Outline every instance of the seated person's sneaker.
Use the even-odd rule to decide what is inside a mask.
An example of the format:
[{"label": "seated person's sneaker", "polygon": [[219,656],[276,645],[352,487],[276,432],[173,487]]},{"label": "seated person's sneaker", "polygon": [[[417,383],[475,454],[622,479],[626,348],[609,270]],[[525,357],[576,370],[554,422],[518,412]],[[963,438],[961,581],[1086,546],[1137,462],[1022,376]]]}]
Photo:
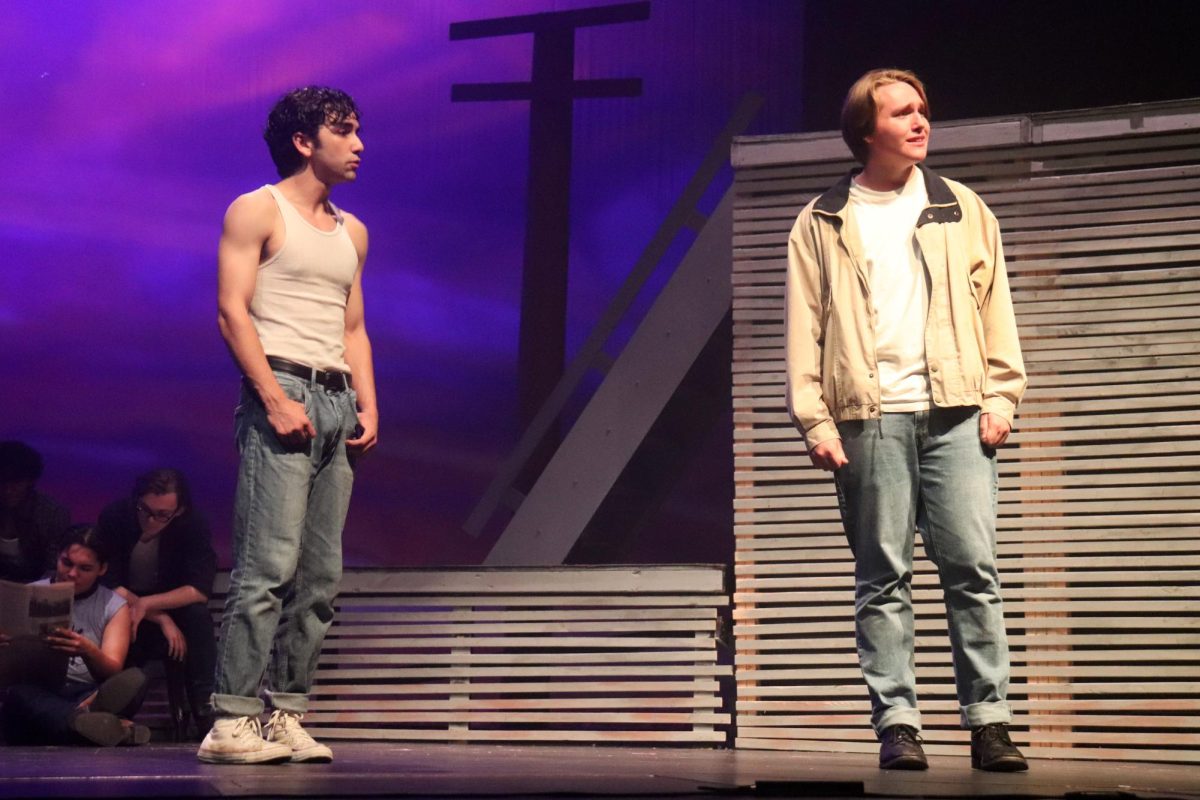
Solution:
[{"label": "seated person's sneaker", "polygon": [[972,768],[989,771],[1006,772],[1024,771],[1028,769],[1028,762],[1010,739],[1006,726],[1002,723],[995,723],[972,728],[971,747]]},{"label": "seated person's sneaker", "polygon": [[279,763],[289,761],[292,756],[291,749],[285,744],[265,740],[262,735],[261,723],[257,717],[217,717],[200,746],[197,756],[200,761],[219,764],[238,764]]},{"label": "seated person's sneaker", "polygon": [[901,724],[886,727],[880,734],[881,745],[879,760],[880,769],[909,770],[924,770],[928,768],[928,763],[922,747],[918,731],[912,726]]},{"label": "seated person's sneaker", "polygon": [[334,759],[330,748],[314,740],[300,725],[301,714],[282,710],[275,710],[268,723],[266,737],[270,741],[285,744],[291,749],[291,762],[302,762],[329,763]]}]

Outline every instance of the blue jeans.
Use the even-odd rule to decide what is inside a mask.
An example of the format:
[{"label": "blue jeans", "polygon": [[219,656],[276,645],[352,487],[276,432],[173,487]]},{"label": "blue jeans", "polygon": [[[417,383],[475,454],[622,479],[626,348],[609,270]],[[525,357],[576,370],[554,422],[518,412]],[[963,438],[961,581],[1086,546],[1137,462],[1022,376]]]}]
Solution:
[{"label": "blue jeans", "polygon": [[995,531],[997,480],[995,451],[981,444],[978,408],[935,408],[923,412],[886,414],[879,419],[837,423],[849,463],[834,473],[846,535],[855,558],[856,605],[855,610],[857,651],[872,703],[872,723],[877,733],[897,723],[921,729],[914,678],[914,627],[911,593],[914,529],[920,529],[927,554],[937,567],[945,602],[961,721],[964,728],[1012,720],[1006,698],[1009,679],[1008,650],[995,559]]},{"label": "blue jeans", "polygon": [[241,457],[234,510],[233,543],[234,565],[221,626],[213,709],[218,716],[255,716],[265,708],[258,691],[266,671],[268,696],[275,709],[306,713],[311,685],[322,643],[334,615],[333,603],[342,572],[341,538],[353,481],[353,467],[344,444],[357,426],[356,397],[352,390],[333,392],[292,375],[276,372],[276,377],[288,397],[302,403],[318,434],[306,445],[296,449],[282,444],[267,421],[266,411],[254,392],[244,384],[236,416],[237,440]]},{"label": "blue jeans", "polygon": [[67,681],[55,691],[38,685],[17,685],[10,688],[0,709],[0,726],[9,745],[54,745],[87,744],[71,727],[71,721],[77,712],[79,703],[97,689],[97,684]]}]

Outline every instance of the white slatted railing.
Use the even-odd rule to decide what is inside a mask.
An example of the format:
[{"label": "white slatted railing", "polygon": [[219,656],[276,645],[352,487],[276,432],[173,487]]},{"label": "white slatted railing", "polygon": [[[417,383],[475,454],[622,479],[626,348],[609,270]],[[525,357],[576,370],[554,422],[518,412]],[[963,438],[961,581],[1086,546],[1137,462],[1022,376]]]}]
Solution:
[{"label": "white slatted railing", "polygon": [[[720,681],[732,675],[732,666],[718,662],[719,613],[728,606],[723,566],[575,567],[348,570],[343,578],[334,623],[325,641],[305,726],[324,739],[480,742],[551,742],[724,744],[731,719],[722,705]],[[220,576],[219,595],[227,589],[227,575]]]}]

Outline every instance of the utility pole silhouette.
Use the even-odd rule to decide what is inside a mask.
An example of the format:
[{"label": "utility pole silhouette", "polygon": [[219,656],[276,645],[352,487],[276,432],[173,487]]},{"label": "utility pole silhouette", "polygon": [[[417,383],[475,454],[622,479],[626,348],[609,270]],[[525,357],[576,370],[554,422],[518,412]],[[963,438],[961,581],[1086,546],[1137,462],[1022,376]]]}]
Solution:
[{"label": "utility pole silhouette", "polygon": [[452,85],[451,98],[453,102],[521,100],[530,101],[530,129],[527,215],[521,295],[521,312],[518,358],[518,393],[522,427],[529,424],[560,379],[564,368],[570,221],[569,208],[574,99],[634,97],[642,95],[641,78],[576,79],[574,73],[575,35],[577,28],[649,20],[649,1],[565,11],[452,23],[449,32],[451,41],[533,33],[532,79],[527,82],[469,83]]}]

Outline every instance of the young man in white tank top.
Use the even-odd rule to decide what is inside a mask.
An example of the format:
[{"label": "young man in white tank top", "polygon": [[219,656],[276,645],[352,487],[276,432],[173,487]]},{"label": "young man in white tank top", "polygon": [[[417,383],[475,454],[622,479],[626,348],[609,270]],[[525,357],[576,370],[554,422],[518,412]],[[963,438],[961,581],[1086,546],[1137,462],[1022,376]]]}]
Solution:
[{"label": "young man in white tank top", "polygon": [[1005,442],[1026,383],[996,218],[973,191],[924,167],[930,131],[924,86],[911,72],[887,69],[868,72],[850,88],[842,113],[843,138],[863,166],[811,202],[800,214],[790,236],[786,312],[789,412],[806,439],[813,464],[834,474],[843,523],[855,561],[857,648],[872,707],[872,724],[881,743],[879,763],[884,769],[926,769],[914,676],[914,624],[911,594],[914,529],[920,529],[926,552],[937,565],[947,611],[961,725],[971,730],[972,766],[991,771],[1024,771],[1028,765],[1007,734],[1009,661],[996,564],[996,448]]},{"label": "young man in white tank top", "polygon": [[[236,198],[226,213],[218,251],[219,329],[244,378],[235,421],[240,460],[233,535],[234,567],[222,622],[213,699],[214,726],[199,748],[198,759],[212,763],[331,762],[331,749],[313,740],[300,725],[323,639],[330,623],[342,565],[341,536],[352,485],[354,459],[375,447],[378,425],[371,348],[364,322],[361,274],[369,242],[364,224],[329,201],[331,188],[356,178],[363,150],[357,105],[344,91],[309,86],[287,93],[271,110],[264,135],[281,180]],[[260,721],[265,705],[258,693],[264,674],[272,713],[264,734]]]}]

